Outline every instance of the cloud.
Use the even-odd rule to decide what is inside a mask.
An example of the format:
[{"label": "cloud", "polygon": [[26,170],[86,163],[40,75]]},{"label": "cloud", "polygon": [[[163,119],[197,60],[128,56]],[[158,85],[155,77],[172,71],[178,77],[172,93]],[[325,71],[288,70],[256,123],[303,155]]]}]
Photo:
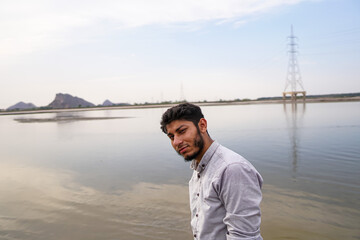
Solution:
[{"label": "cloud", "polygon": [[104,31],[112,31],[127,28],[132,28],[151,25],[191,24],[195,22],[214,21],[218,23],[234,22],[234,26],[245,23],[244,18],[256,14],[263,13],[280,6],[298,3],[305,0],[225,0],[221,1],[215,0],[121,0],[106,0],[102,1],[92,0],[81,0],[77,1],[63,0],[48,1],[40,0],[28,1],[24,0],[20,1],[4,0],[0,4],[0,29],[1,33],[0,44],[0,54],[7,55],[30,53],[39,50],[57,47],[82,41],[89,37],[96,36]]}]

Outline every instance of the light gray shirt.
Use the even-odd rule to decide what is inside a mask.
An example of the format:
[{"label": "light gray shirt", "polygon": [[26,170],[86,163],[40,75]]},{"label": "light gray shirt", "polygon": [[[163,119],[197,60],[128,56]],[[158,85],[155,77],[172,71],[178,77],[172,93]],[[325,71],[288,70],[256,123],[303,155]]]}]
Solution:
[{"label": "light gray shirt", "polygon": [[261,221],[260,204],[262,197],[261,188],[263,180],[261,176],[253,166],[244,158],[238,154],[222,146],[215,141],[206,152],[197,166],[194,159],[190,167],[194,170],[189,186],[191,215],[191,223],[194,239],[201,240],[262,240],[260,233],[260,225]]}]

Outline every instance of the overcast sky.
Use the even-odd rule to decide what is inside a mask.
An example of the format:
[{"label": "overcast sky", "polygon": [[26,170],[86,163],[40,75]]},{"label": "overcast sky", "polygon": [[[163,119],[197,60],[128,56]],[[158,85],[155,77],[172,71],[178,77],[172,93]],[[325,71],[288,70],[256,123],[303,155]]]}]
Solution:
[{"label": "overcast sky", "polygon": [[81,0],[77,1],[61,0],[18,0],[0,0],[0,108],[6,108],[20,101],[31,102],[38,106],[48,105],[54,98],[56,93],[68,93],[99,105],[106,99],[116,103],[125,102],[133,103],[178,100],[183,96],[189,101],[268,97],[281,95],[284,89],[288,62],[287,39],[292,24],[299,43],[298,61],[305,90],[311,94],[360,92],[360,1],[356,0],[185,0]]}]

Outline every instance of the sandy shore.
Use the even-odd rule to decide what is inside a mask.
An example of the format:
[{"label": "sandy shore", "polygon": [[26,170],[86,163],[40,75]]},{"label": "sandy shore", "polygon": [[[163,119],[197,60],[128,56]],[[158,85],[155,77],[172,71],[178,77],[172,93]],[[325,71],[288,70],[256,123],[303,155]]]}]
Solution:
[{"label": "sandy shore", "polygon": [[[29,110],[5,112],[0,112],[0,115],[12,115],[27,114],[50,113],[69,112],[92,111],[104,110],[125,109],[130,109],[153,108],[168,108],[177,104],[176,102],[172,104],[159,104],[137,105],[122,106],[100,107],[81,108],[61,109],[36,110]],[[262,104],[292,104],[291,100],[285,100],[287,101],[279,100],[250,100],[248,101],[235,101],[231,102],[227,101],[221,102],[196,102],[194,103],[200,106],[211,106],[232,105],[239,105]],[[299,104],[306,103],[315,103],[338,102],[345,102],[360,101],[360,97],[343,97],[339,98],[309,98],[304,101],[300,99],[295,102]]]}]

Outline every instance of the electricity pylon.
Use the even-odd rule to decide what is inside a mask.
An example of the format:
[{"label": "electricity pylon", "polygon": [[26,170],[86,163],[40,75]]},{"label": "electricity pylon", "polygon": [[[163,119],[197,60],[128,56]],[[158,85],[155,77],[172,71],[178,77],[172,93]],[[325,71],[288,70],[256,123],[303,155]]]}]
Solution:
[{"label": "electricity pylon", "polygon": [[289,44],[288,44],[290,48],[288,52],[289,52],[289,57],[288,70],[286,79],[285,88],[283,94],[283,99],[285,100],[288,93],[291,97],[291,101],[296,101],[297,97],[297,94],[301,94],[303,95],[303,99],[304,101],[306,96],[306,92],[304,89],[303,84],[301,79],[300,70],[298,65],[297,56],[298,50],[297,52],[298,45],[296,42],[297,38],[293,33],[293,27],[291,24],[291,34],[288,38],[289,40]]},{"label": "electricity pylon", "polygon": [[181,81],[180,97],[180,102],[186,102],[184,91],[183,84]]}]

